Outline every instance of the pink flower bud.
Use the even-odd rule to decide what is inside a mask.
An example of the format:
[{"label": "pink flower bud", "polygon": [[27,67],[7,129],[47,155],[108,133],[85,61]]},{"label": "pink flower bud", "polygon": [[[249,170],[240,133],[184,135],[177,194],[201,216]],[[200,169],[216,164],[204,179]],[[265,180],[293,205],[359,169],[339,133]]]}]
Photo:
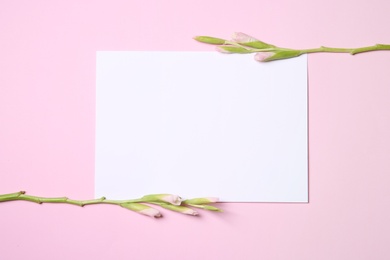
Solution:
[{"label": "pink flower bud", "polygon": [[257,53],[254,57],[255,60],[261,62],[265,61],[268,58],[274,55],[276,53],[270,52],[261,52]]},{"label": "pink flower bud", "polygon": [[198,215],[198,211],[197,213],[195,210],[188,208],[184,210],[181,212],[181,213],[189,215],[193,215],[194,216]]},{"label": "pink flower bud", "polygon": [[246,46],[257,49],[267,49],[276,47],[276,46],[266,43],[255,38],[246,34],[239,32],[233,33],[232,40],[241,45]]},{"label": "pink flower bud", "polygon": [[138,211],[138,213],[152,217],[158,218],[163,216],[161,214],[157,209],[152,208],[148,208],[146,209],[145,209]]},{"label": "pink flower bud", "polygon": [[182,201],[181,197],[177,196],[179,195],[165,194],[152,194],[150,195],[146,195],[141,198],[141,202],[162,202],[169,203],[175,205],[180,205]]},{"label": "pink flower bud", "polygon": [[299,50],[276,50],[273,52],[261,52],[256,54],[254,58],[258,61],[265,62],[277,60],[292,58],[300,56],[303,53]]},{"label": "pink flower bud", "polygon": [[256,41],[260,41],[258,40],[253,37],[243,33],[239,32],[235,32],[232,36],[232,40],[238,43],[246,43]]},{"label": "pink flower bud", "polygon": [[162,207],[173,211],[180,212],[180,213],[195,216],[199,214],[194,210],[190,208],[182,206],[180,206],[169,204],[160,203],[159,205]]},{"label": "pink flower bud", "polygon": [[157,218],[162,216],[160,212],[156,209],[144,204],[138,203],[122,203],[124,204],[119,204],[123,207],[138,213],[148,216]]},{"label": "pink flower bud", "polygon": [[181,197],[178,196],[178,195],[174,195],[168,194],[160,198],[164,201],[170,203],[174,205],[180,205],[182,201]]}]

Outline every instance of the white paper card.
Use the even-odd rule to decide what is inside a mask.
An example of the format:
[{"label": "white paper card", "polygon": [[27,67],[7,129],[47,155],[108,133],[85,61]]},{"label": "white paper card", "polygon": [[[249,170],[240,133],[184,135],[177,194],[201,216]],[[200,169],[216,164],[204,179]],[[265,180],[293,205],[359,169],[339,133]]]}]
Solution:
[{"label": "white paper card", "polygon": [[267,63],[260,63],[253,60],[253,55],[226,55],[215,52],[153,52],[103,51],[97,53],[96,157],[95,174],[95,195],[115,199],[126,199],[135,198],[148,194],[165,193],[178,194],[185,198],[212,196],[217,197],[226,202],[308,202],[307,101],[307,56]]}]

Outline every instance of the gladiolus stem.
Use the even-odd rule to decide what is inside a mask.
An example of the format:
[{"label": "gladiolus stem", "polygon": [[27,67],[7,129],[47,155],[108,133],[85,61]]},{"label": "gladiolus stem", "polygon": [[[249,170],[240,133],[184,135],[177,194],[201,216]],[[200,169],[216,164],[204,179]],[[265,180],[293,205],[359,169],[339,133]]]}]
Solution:
[{"label": "gladiolus stem", "polygon": [[[366,52],[386,50],[390,50],[390,45],[382,44],[357,48],[336,48],[321,46],[320,48],[304,49],[291,49],[283,48],[263,42],[243,33],[236,33],[232,36],[233,40],[224,40],[223,43],[217,46],[217,50],[223,53],[237,53],[241,54],[254,53],[264,53],[266,55],[258,54],[254,57],[258,61],[264,62],[297,57],[303,54],[324,52],[327,53],[348,53],[353,55]],[[206,41],[200,41],[199,38],[213,38],[206,36],[202,36],[196,37],[194,39],[204,43],[210,43]]]},{"label": "gladiolus stem", "polygon": [[373,51],[388,50],[390,50],[390,45],[378,44],[376,44],[376,45],[364,47],[356,48],[334,48],[322,46],[319,48],[301,50],[303,54],[304,53],[312,53],[325,52],[344,53],[349,53],[353,55],[355,54]]},{"label": "gladiolus stem", "polygon": [[[172,201],[171,204],[169,200],[166,202],[162,202],[161,197],[162,199],[169,198],[174,198],[179,197],[175,195],[163,194],[147,195],[141,198],[128,200],[109,200],[103,197],[97,199],[87,200],[74,200],[67,197],[41,197],[29,195],[25,194],[25,191],[15,192],[16,193],[4,194],[0,195],[0,202],[17,201],[27,201],[36,203],[40,204],[45,203],[56,203],[69,204],[78,206],[82,207],[87,205],[98,204],[111,204],[116,205],[138,211],[143,210],[137,208],[141,207],[146,207],[146,205],[143,206],[139,203],[148,203],[155,204],[174,211],[179,211],[176,209],[184,209],[186,207],[180,206],[181,202]],[[131,207],[127,204],[136,204],[140,207]],[[153,198],[157,198],[154,202]],[[141,212],[140,212],[142,214],[146,214]],[[183,212],[187,214],[189,213]]]},{"label": "gladiolus stem", "polygon": [[104,197],[98,199],[86,200],[74,200],[67,197],[57,197],[51,198],[34,196],[30,195],[26,195],[24,191],[20,191],[15,193],[0,195],[0,202],[13,201],[20,200],[34,202],[39,204],[46,203],[61,203],[74,205],[82,207],[86,205],[97,204],[112,204],[119,205],[124,203],[139,202],[143,202],[139,199],[129,200],[108,200]]}]

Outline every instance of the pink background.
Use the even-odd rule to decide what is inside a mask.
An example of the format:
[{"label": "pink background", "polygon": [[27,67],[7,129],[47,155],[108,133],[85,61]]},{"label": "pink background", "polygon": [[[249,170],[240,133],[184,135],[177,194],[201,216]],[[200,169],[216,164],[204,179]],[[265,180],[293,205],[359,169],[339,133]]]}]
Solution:
[{"label": "pink background", "polygon": [[[81,208],[69,205],[41,205],[25,202],[0,203],[0,259],[291,259],[295,260],[350,259],[390,259],[390,188],[390,77],[390,52],[376,52],[353,57],[346,54],[313,54],[309,56],[309,132],[310,204],[261,203],[249,204],[223,204],[224,214],[204,212],[198,219],[164,211],[164,218],[157,220],[138,215],[123,209],[106,205]],[[94,197],[94,154],[95,54],[96,50],[212,50],[212,47],[194,42],[191,38],[196,35],[230,36],[233,31],[242,31],[274,44],[294,48],[308,48],[321,46],[356,47],[379,43],[390,44],[390,2],[383,0],[340,1],[336,0],[270,1],[248,0],[235,1],[209,0],[187,1],[174,0],[120,1],[54,1],[2,0],[0,8],[0,194],[26,190],[30,194],[45,196],[66,196],[82,199]]]}]

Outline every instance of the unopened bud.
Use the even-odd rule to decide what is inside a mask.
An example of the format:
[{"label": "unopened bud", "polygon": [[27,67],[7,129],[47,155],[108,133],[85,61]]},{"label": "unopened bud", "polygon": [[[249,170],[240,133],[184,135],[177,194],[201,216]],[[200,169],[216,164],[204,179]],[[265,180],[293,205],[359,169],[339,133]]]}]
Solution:
[{"label": "unopened bud", "polygon": [[238,53],[242,54],[246,53],[250,53],[254,52],[243,47],[236,46],[230,45],[221,45],[223,46],[219,46],[215,49],[218,49],[216,50],[222,53]]},{"label": "unopened bud", "polygon": [[295,50],[277,50],[273,52],[262,52],[256,54],[254,58],[258,61],[265,62],[283,59],[286,59],[300,56],[302,53],[301,51]]},{"label": "unopened bud", "polygon": [[272,52],[261,52],[257,53],[254,57],[255,60],[260,62],[264,62],[267,58],[271,57],[276,53]]},{"label": "unopened bud", "polygon": [[226,40],[218,38],[207,36],[197,36],[192,39],[195,39],[197,41],[204,43],[211,44],[220,45],[225,44]]},{"label": "unopened bud", "polygon": [[160,212],[156,209],[146,205],[138,203],[124,203],[119,205],[121,206],[128,209],[138,213],[152,217],[158,218],[162,216]]},{"label": "unopened bud", "polygon": [[184,214],[191,215],[195,216],[198,215],[198,212],[190,208],[182,206],[178,206],[169,204],[159,204],[161,207],[174,211]]},{"label": "unopened bud", "polygon": [[237,32],[232,35],[232,40],[242,45],[258,49],[262,49],[271,48],[275,47],[275,46],[261,41],[253,37],[246,34],[239,32]]},{"label": "unopened bud", "polygon": [[141,201],[144,202],[166,202],[175,205],[180,205],[182,201],[182,200],[178,195],[166,194],[152,194],[150,195],[146,195],[141,198]]},{"label": "unopened bud", "polygon": [[187,204],[187,203],[185,204],[193,207],[200,208],[207,210],[214,211],[222,212],[222,210],[214,206],[209,205],[205,204]]},{"label": "unopened bud", "polygon": [[206,197],[202,198],[196,198],[190,199],[183,201],[183,203],[188,204],[205,204],[218,202],[218,198],[212,197]]}]

